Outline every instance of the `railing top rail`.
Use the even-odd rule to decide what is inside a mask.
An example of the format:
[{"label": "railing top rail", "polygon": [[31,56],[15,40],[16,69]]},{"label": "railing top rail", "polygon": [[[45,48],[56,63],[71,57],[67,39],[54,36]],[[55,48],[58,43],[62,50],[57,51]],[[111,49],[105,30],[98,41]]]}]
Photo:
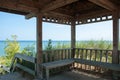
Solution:
[{"label": "railing top rail", "polygon": [[47,50],[43,50],[43,52],[46,51],[44,52],[48,51],[52,51],[61,50],[69,50],[73,48],[63,48],[61,49],[57,49]]},{"label": "railing top rail", "polygon": [[107,51],[111,51],[113,50],[105,49],[101,49],[89,48],[74,48],[76,49],[80,49],[91,50],[96,50]]}]

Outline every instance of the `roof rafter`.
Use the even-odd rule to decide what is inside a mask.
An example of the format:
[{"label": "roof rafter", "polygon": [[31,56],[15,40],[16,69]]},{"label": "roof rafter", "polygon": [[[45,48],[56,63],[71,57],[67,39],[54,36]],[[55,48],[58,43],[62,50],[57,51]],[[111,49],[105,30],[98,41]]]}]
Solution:
[{"label": "roof rafter", "polygon": [[54,16],[57,16],[63,18],[61,17],[65,17],[71,19],[74,17],[68,15],[55,12],[51,11],[49,12],[45,13],[47,12],[41,13],[37,12],[35,13],[31,13],[25,16],[26,19],[29,19],[36,16],[38,14],[42,14],[44,16],[49,16],[54,14]]},{"label": "roof rafter", "polygon": [[[40,14],[48,11],[56,9],[61,7],[72,3],[77,1],[79,0],[56,0],[43,7],[40,11],[39,13],[39,10],[37,14],[39,14],[40,12]],[[26,19],[29,19],[37,15],[35,14],[37,13],[31,13],[27,15],[26,14]]]},{"label": "roof rafter", "polygon": [[[2,8],[6,8],[7,9],[19,11],[30,12],[35,11],[36,13],[37,9],[33,7],[29,7],[24,5],[19,5],[18,2],[6,0],[7,1],[1,1],[0,4],[1,9]],[[6,5],[6,3],[7,3],[7,4]]]},{"label": "roof rafter", "polygon": [[92,12],[85,14],[83,14],[76,16],[76,20],[89,18],[94,17],[95,17],[103,15],[108,15],[112,14],[111,11],[105,10],[100,10]]},{"label": "roof rafter", "polygon": [[44,12],[56,9],[61,7],[72,3],[77,1],[79,0],[56,0],[52,2],[44,7],[43,7],[41,11]]},{"label": "roof rafter", "polygon": [[117,6],[114,4],[109,0],[89,0],[89,1],[98,5],[102,7],[111,11],[117,10]]}]

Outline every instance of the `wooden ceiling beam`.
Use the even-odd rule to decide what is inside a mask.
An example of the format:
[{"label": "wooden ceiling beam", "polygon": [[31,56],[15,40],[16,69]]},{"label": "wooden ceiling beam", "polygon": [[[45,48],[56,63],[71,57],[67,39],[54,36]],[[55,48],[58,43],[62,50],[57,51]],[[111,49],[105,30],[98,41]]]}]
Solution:
[{"label": "wooden ceiling beam", "polygon": [[43,16],[53,16],[61,18],[65,18],[72,19],[73,17],[65,14],[57,13],[52,11],[50,12],[44,13]]},{"label": "wooden ceiling beam", "polygon": [[56,9],[64,6],[72,3],[77,1],[79,0],[56,0],[54,1],[42,8],[41,12],[46,12],[51,10],[55,10]]},{"label": "wooden ceiling beam", "polygon": [[31,13],[25,16],[26,19],[29,19],[36,16],[36,15],[41,14],[44,16],[48,17],[53,16],[61,18],[65,17],[66,18],[72,19],[73,17],[68,15],[55,12],[51,11],[49,12],[45,13],[47,12],[42,13],[38,12],[34,13]]},{"label": "wooden ceiling beam", "polygon": [[[36,13],[31,13],[27,15],[26,14],[26,19],[29,19],[35,16],[37,16],[35,15],[41,13],[39,14],[44,13],[45,13],[45,12],[59,8],[68,4],[70,4],[79,0],[56,0],[52,2],[41,9],[40,12],[35,14]],[[65,14],[60,14],[60,15],[64,15]],[[58,13],[57,14],[58,16]],[[65,16],[66,16],[67,15],[65,15]]]},{"label": "wooden ceiling beam", "polygon": [[99,11],[90,12],[86,14],[81,14],[76,16],[76,20],[84,19],[88,18],[92,18],[100,16],[108,15],[112,14],[112,12],[107,10],[97,10]]},{"label": "wooden ceiling beam", "polygon": [[109,0],[87,0],[93,3],[102,7],[111,11],[117,10],[117,8],[115,4],[114,4]]},{"label": "wooden ceiling beam", "polygon": [[34,12],[38,11],[38,9],[33,7],[29,7],[24,5],[20,5],[16,2],[15,1],[11,1],[7,0],[3,1],[0,0],[0,7],[2,8],[6,8],[7,9],[19,11],[26,12],[33,12],[34,10]]},{"label": "wooden ceiling beam", "polygon": [[30,0],[18,0],[18,2],[17,0],[18,4],[25,5],[26,6],[33,7],[41,9],[42,8],[40,3]]}]

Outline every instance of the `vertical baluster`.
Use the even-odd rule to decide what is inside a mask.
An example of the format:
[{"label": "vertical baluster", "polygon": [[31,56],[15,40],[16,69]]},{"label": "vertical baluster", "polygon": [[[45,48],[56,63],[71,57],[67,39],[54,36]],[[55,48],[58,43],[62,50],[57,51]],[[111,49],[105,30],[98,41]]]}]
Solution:
[{"label": "vertical baluster", "polygon": [[63,60],[63,50],[61,50],[61,60]]},{"label": "vertical baluster", "polygon": [[[80,59],[80,49],[78,49],[78,59]],[[79,64],[78,68],[80,68],[80,65],[82,64]]]},{"label": "vertical baluster", "polygon": [[[98,61],[102,62],[102,50],[99,51],[100,55],[99,53],[100,60]],[[100,66],[99,70],[100,74],[102,72],[102,68]]]},{"label": "vertical baluster", "polygon": [[83,59],[83,49],[81,49],[81,59]]},{"label": "vertical baluster", "polygon": [[108,51],[104,51],[107,53],[105,53],[106,57],[106,64],[108,61]]},{"label": "vertical baluster", "polygon": [[88,50],[87,48],[85,54],[86,54],[85,57],[87,61],[88,55]]},{"label": "vertical baluster", "polygon": [[62,50],[60,50],[59,53],[60,61],[62,58],[62,54],[61,56]]},{"label": "vertical baluster", "polygon": [[48,57],[47,54],[48,56],[48,51],[46,51],[45,56],[45,62],[48,62]]},{"label": "vertical baluster", "polygon": [[65,48],[63,51],[64,59],[66,58],[65,52]]},{"label": "vertical baluster", "polygon": [[97,50],[95,50],[95,61],[97,61]]},{"label": "vertical baluster", "polygon": [[52,61],[53,53],[52,55],[52,50],[51,50],[49,55],[50,57],[50,63]]},{"label": "vertical baluster", "polygon": [[[81,49],[81,59],[83,59],[83,49]],[[82,68],[82,63],[81,65],[81,70]]]},{"label": "vertical baluster", "polygon": [[71,49],[68,49],[68,59],[71,59],[70,55],[71,57],[70,50]]},{"label": "vertical baluster", "polygon": [[[87,60],[90,60],[90,49],[88,49],[87,54]],[[91,66],[90,65],[86,65],[88,66],[88,70],[91,70]]]},{"label": "vertical baluster", "polygon": [[78,54],[77,52],[78,55],[79,60],[80,58],[80,49],[78,49]]},{"label": "vertical baluster", "polygon": [[60,51],[62,50],[58,50],[58,60],[61,60]]},{"label": "vertical baluster", "polygon": [[55,55],[56,53],[56,60],[59,60],[59,54],[58,56],[59,52],[58,54],[59,50],[56,50]]},{"label": "vertical baluster", "polygon": [[[97,50],[95,50],[95,61],[97,61]],[[97,66],[95,66],[95,71],[97,71]]]},{"label": "vertical baluster", "polygon": [[56,57],[58,61],[59,59],[59,50],[60,52],[59,48],[57,51],[56,49]]},{"label": "vertical baluster", "polygon": [[[78,58],[79,54],[78,56],[78,47],[75,51],[75,56],[76,54],[75,58]],[[80,63],[76,63],[77,66],[76,66],[78,70],[79,64]]]},{"label": "vertical baluster", "polygon": [[65,49],[65,59],[67,59],[68,58],[67,53],[67,49]]},{"label": "vertical baluster", "polygon": [[105,50],[103,50],[103,56],[102,54],[103,59],[102,57],[102,62],[105,62],[106,61],[105,56]]},{"label": "vertical baluster", "polygon": [[[87,60],[87,56],[88,52],[87,54],[88,50],[89,49],[85,49],[85,60]],[[85,63],[85,70],[87,70],[87,65]]]},{"label": "vertical baluster", "polygon": [[43,59],[42,60],[44,64],[45,61],[45,51],[43,51],[43,56],[42,54]]},{"label": "vertical baluster", "polygon": [[53,58],[53,61],[55,61],[55,50],[53,50],[53,56],[54,54]]},{"label": "vertical baluster", "polygon": [[75,50],[76,57],[74,58],[78,58],[79,54],[78,56],[78,49]]},{"label": "vertical baluster", "polygon": [[100,50],[100,62],[102,62],[102,50]]},{"label": "vertical baluster", "polygon": [[[89,52],[90,50],[90,54],[89,57],[91,58],[89,58],[91,62],[92,58],[92,50],[90,48]],[[91,69],[91,64],[90,66],[90,71]]]},{"label": "vertical baluster", "polygon": [[90,62],[92,59],[92,50],[90,48]]}]

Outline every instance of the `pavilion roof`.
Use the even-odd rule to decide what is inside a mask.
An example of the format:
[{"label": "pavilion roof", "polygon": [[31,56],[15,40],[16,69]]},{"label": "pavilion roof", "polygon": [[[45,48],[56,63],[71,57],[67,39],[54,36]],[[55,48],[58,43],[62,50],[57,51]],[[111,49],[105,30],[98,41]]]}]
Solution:
[{"label": "pavilion roof", "polygon": [[108,20],[111,20],[112,18],[112,12],[119,10],[120,12],[120,0],[0,0],[0,11],[8,12],[22,15],[26,15],[24,16],[28,19],[37,15],[41,14],[43,17],[43,21],[48,22],[58,23],[63,24],[71,24],[71,21],[74,20],[76,21],[76,24],[83,24],[97,22]]}]

